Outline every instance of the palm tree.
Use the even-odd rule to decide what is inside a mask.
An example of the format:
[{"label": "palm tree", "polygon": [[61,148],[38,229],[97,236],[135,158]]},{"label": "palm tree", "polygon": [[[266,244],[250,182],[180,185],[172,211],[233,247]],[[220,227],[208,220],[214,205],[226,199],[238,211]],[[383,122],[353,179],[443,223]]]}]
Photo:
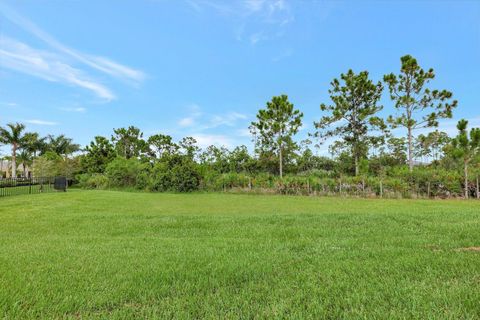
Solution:
[{"label": "palm tree", "polygon": [[25,136],[23,132],[25,128],[25,125],[20,123],[9,123],[6,128],[0,127],[0,142],[11,145],[12,147],[12,177],[16,179],[16,154],[18,149],[23,146],[25,140]]},{"label": "palm tree", "polygon": [[44,137],[39,137],[39,134],[35,132],[25,133],[25,143],[23,148],[24,150],[29,152],[35,159],[38,154],[42,154],[44,153],[47,146],[46,145],[46,138]]},{"label": "palm tree", "polygon": [[49,135],[48,138],[49,140],[47,148],[52,151],[59,155],[61,155],[64,159],[68,157],[68,155],[80,150],[80,145],[73,143],[71,138],[68,138],[63,134],[56,137],[52,135]]},{"label": "palm tree", "polygon": [[32,154],[26,150],[25,149],[21,149],[23,150],[18,154],[17,158],[18,162],[22,165],[23,171],[23,175],[24,177],[28,177],[29,175],[27,171],[27,167],[28,169],[32,164],[33,163]]}]

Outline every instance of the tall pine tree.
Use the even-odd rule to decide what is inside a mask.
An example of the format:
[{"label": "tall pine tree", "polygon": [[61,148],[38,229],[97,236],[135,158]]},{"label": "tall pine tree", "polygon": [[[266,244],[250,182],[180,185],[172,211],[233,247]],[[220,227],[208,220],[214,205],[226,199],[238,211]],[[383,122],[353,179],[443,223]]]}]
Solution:
[{"label": "tall pine tree", "polygon": [[402,127],[407,130],[408,160],[410,171],[413,171],[414,141],[413,132],[418,129],[430,127],[437,127],[439,119],[452,117],[452,110],[458,105],[456,100],[450,101],[452,97],[452,92],[445,90],[431,90],[425,87],[435,76],[433,68],[426,71],[420,67],[416,59],[409,55],[406,55],[401,58],[401,67],[400,74],[396,75],[392,73],[384,76],[384,80],[388,85],[391,99],[395,102],[395,108],[399,111],[398,115],[389,117],[388,121],[393,128]]},{"label": "tall pine tree", "polygon": [[322,104],[320,107],[321,111],[330,113],[322,117],[319,122],[314,122],[314,125],[317,130],[313,135],[323,141],[328,138],[336,136],[341,137],[343,145],[349,148],[354,159],[355,170],[355,174],[359,175],[360,163],[361,158],[365,156],[366,151],[370,145],[379,143],[384,137],[382,134],[375,133],[376,130],[384,131],[386,127],[383,120],[376,115],[383,107],[378,105],[383,89],[381,82],[375,83],[369,79],[369,73],[365,71],[355,74],[351,69],[345,74],[341,74],[340,80],[334,79],[331,83],[332,88],[329,91],[333,104],[329,105]]}]

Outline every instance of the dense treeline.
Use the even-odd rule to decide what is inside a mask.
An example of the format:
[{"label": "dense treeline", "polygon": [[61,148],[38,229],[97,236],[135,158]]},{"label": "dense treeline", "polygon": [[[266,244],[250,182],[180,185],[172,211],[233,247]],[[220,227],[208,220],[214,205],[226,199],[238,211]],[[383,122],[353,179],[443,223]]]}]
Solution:
[{"label": "dense treeline", "polygon": [[[315,129],[306,140],[299,141],[295,138],[303,123],[303,115],[285,95],[273,97],[259,113],[249,127],[255,147],[252,155],[244,145],[231,150],[213,145],[201,150],[193,137],[187,137],[175,142],[171,136],[160,134],[145,137],[139,128],[133,127],[114,129],[111,138],[98,136],[80,152],[79,146],[64,136],[40,138],[37,133],[26,133],[23,124],[10,124],[0,131],[1,142],[12,146],[11,168],[1,170],[17,176],[17,165],[23,166],[22,175],[65,175],[86,188],[133,188],[142,190],[186,192],[194,190],[268,192],[287,194],[348,194],[362,196],[403,197],[479,197],[480,151],[480,128],[468,129],[468,122],[462,119],[458,124],[458,135],[452,138],[437,128],[439,120],[452,117],[457,102],[450,91],[432,89],[428,86],[435,76],[433,69],[423,70],[414,58],[408,55],[401,58],[400,72],[385,75],[382,81],[373,81],[366,70],[356,74],[351,70],[332,81],[329,91],[331,102],[319,105],[323,115],[314,124]],[[385,108],[380,103],[381,97],[387,90],[393,105],[393,114],[384,119],[379,114]],[[322,146],[327,139],[336,139],[328,148],[333,157],[317,156],[314,149]],[[406,136],[393,135],[392,130],[402,127]],[[428,134],[415,134],[420,129],[430,129]]]}]

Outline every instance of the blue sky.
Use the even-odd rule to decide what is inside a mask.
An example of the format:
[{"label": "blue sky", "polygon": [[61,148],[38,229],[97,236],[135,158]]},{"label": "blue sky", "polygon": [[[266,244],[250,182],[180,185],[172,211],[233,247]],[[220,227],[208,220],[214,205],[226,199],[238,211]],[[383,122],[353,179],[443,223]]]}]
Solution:
[{"label": "blue sky", "polygon": [[[313,127],[312,122],[321,116],[319,104],[327,101],[330,80],[351,68],[355,71],[369,70],[373,79],[380,80],[385,73],[398,72],[400,55],[409,54],[415,56],[424,68],[434,67],[437,76],[430,87],[451,90],[460,103],[454,118],[468,118],[474,126],[480,123],[480,1],[344,1],[258,0],[240,1],[230,0],[84,1],[24,0],[20,1],[1,1],[0,7],[0,125],[17,121],[26,123],[29,130],[57,134],[64,133],[85,146],[95,135],[110,136],[113,128],[131,125],[139,126],[146,134],[167,133],[175,137],[194,136],[202,146],[213,144],[232,146],[250,143],[247,128],[258,110],[274,95],[288,94],[291,101],[306,114],[300,139]],[[441,128],[453,133],[456,119],[441,122]],[[386,93],[384,116],[394,112]]]}]

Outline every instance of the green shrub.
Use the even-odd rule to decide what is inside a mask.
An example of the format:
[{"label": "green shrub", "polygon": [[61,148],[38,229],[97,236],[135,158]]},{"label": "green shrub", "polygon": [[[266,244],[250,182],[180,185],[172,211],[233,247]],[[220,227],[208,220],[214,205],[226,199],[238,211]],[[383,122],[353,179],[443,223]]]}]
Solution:
[{"label": "green shrub", "polygon": [[189,192],[197,190],[199,186],[200,182],[200,176],[196,167],[193,162],[187,162],[180,165],[174,166],[171,170],[171,190],[179,192]]},{"label": "green shrub", "polygon": [[164,191],[187,192],[198,190],[200,185],[200,175],[196,164],[187,157],[179,156],[173,156],[155,164],[152,170],[151,176],[149,184],[152,191]]},{"label": "green shrub", "polygon": [[77,181],[79,186],[86,189],[104,189],[108,188],[109,182],[108,177],[102,174],[83,174],[75,176]]},{"label": "green shrub", "polygon": [[108,164],[106,168],[105,173],[109,180],[110,186],[117,187],[135,187],[137,183],[137,177],[142,171],[147,169],[146,166],[141,164],[138,160],[134,158],[128,159],[118,157]]},{"label": "green shrub", "polygon": [[150,184],[150,173],[146,170],[139,172],[136,177],[136,179],[135,188],[139,190],[146,190],[149,188]]}]

